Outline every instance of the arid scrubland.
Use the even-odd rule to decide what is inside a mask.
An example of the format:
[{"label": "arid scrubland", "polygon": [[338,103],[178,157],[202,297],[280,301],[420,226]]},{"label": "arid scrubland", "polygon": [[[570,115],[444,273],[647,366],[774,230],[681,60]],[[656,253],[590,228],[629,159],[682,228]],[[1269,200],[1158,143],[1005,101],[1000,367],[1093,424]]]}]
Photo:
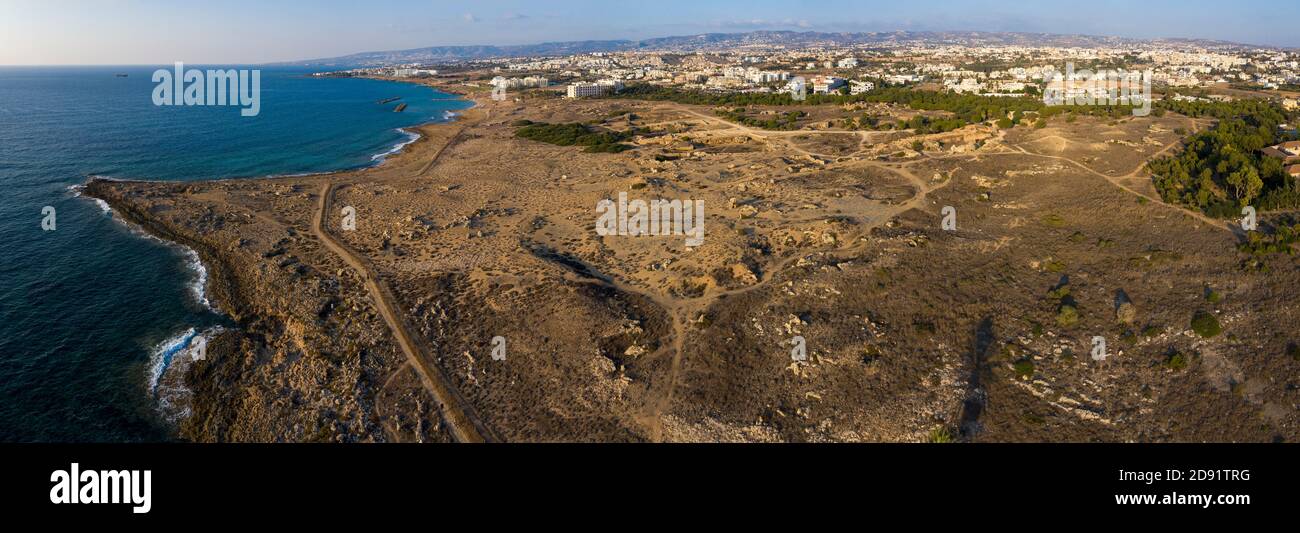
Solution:
[{"label": "arid scrubland", "polygon": [[[194,391],[194,414],[182,424],[182,436],[196,440],[450,441],[442,405],[396,345],[364,282],[368,275],[388,288],[432,366],[497,439],[512,441],[925,441],[942,432],[970,441],[1263,441],[1297,439],[1296,258],[1280,255],[1268,277],[1242,271],[1233,226],[1161,202],[1143,171],[1145,160],[1182,149],[1177,129],[1193,131],[1209,124],[1174,114],[1147,118],[1057,120],[1042,128],[976,125],[937,135],[840,130],[819,115],[794,131],[762,131],[724,120],[709,107],[626,100],[531,100],[500,102],[480,98],[478,107],[451,123],[420,127],[421,139],[377,168],[318,176],[192,183],[94,182],[87,189],[130,221],[198,250],[213,271],[213,298],[239,325],[214,340],[210,358],[180,370]],[[686,235],[599,235],[600,201],[627,199],[703,202],[703,242],[689,247]],[[523,123],[584,123],[599,130],[631,133],[627,151],[601,154],[517,137]],[[311,227],[323,183],[335,192],[324,228],[370,263],[362,274],[320,244]],[[1214,315],[1224,332],[1208,339],[1192,330],[1197,313]],[[355,209],[355,229],[345,229],[343,207]],[[956,229],[944,230],[945,207],[951,207]]]}]

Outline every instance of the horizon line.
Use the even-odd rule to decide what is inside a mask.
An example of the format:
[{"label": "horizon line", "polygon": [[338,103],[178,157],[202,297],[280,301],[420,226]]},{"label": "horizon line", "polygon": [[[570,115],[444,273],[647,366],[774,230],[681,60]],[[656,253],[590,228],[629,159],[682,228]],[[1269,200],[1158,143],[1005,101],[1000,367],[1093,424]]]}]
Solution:
[{"label": "horizon line", "polygon": [[[1135,42],[1150,42],[1166,40],[1203,41],[1238,46],[1292,51],[1300,50],[1300,46],[1290,46],[1257,44],[1205,37],[1179,37],[1169,36],[1144,38],[1102,34],[1017,31],[955,30],[908,30],[904,29],[869,31],[827,31],[808,29],[801,30],[779,29],[765,29],[733,32],[720,31],[667,35],[637,39],[627,38],[597,39],[546,40],[520,44],[436,44],[407,48],[362,50],[337,56],[255,62],[197,62],[192,65],[271,66],[290,64],[310,65],[314,61],[327,61],[358,55],[391,52],[403,52],[435,48],[497,47],[502,48],[537,46],[552,44],[591,42],[620,42],[637,43],[651,40],[681,38],[710,35],[745,35],[759,33],[821,34],[834,35],[856,35],[901,33],[920,34],[959,33],[997,35],[1018,35],[1120,39]],[[42,63],[0,64],[0,68],[25,67],[144,67],[172,65],[173,61],[164,63]]]}]

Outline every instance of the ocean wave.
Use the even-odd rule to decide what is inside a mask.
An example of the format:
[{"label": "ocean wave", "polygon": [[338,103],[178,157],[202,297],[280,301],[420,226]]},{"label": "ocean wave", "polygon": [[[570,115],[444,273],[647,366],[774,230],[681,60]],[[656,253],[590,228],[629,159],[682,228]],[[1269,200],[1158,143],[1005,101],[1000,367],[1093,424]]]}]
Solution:
[{"label": "ocean wave", "polygon": [[[102,199],[83,196],[83,192],[85,187],[84,184],[76,184],[68,187],[68,190],[72,193],[74,197],[92,200],[101,210],[105,214],[111,214],[112,210],[108,203]],[[99,176],[92,176],[92,178],[102,178]]]},{"label": "ocean wave", "polygon": [[205,307],[211,310],[216,311],[206,296],[206,286],[208,278],[208,273],[206,268],[197,252],[187,247],[177,245],[182,249],[188,260],[187,265],[190,269],[196,273],[195,279],[190,283],[190,290],[196,301],[200,303]]},{"label": "ocean wave", "polygon": [[151,393],[156,393],[159,383],[164,372],[178,353],[187,348],[198,333],[196,328],[190,328],[161,342],[151,353],[151,360],[148,372],[148,381]]},{"label": "ocean wave", "polygon": [[151,363],[148,370],[147,379],[159,413],[167,421],[174,424],[187,417],[191,414],[192,391],[185,386],[185,375],[191,364],[201,355],[205,359],[207,342],[225,330],[219,326],[214,326],[201,332],[196,328],[190,328],[160,343],[151,353]]},{"label": "ocean wave", "polygon": [[397,131],[407,136],[407,139],[394,145],[392,148],[385,152],[373,155],[370,159],[375,162],[381,162],[389,156],[398,153],[408,145],[419,139],[421,135],[403,128],[398,128]]}]

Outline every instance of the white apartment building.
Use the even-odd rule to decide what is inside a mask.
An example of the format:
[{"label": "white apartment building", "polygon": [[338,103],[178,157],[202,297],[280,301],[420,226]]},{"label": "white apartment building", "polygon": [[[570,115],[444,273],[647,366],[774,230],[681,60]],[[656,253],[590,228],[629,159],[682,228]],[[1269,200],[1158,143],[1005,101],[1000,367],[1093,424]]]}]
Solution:
[{"label": "white apartment building", "polygon": [[944,85],[948,89],[960,94],[971,93],[979,93],[982,89],[982,85],[977,79],[971,78],[965,78],[958,81],[950,79],[945,81]]},{"label": "white apartment building", "polygon": [[567,91],[567,97],[573,99],[602,95],[605,90],[603,86],[593,83],[580,82],[568,86]]},{"label": "white apartment building", "polygon": [[911,74],[893,74],[886,77],[886,79],[889,83],[899,85],[904,84],[917,83],[924,81],[925,77],[921,75]]},{"label": "white apartment building", "polygon": [[834,76],[819,76],[812,79],[813,92],[816,94],[828,94],[844,86],[846,82],[843,78],[839,78]]},{"label": "white apartment building", "polygon": [[752,83],[759,84],[778,82],[787,80],[789,78],[789,74],[785,72],[760,71],[751,73],[748,77],[748,81]]},{"label": "white apartment building", "polygon": [[490,83],[495,87],[500,87],[511,90],[534,88],[544,88],[549,86],[549,79],[538,76],[530,76],[522,78],[507,78],[500,76],[496,76]]},{"label": "white apartment building", "polygon": [[624,89],[623,81],[616,79],[603,79],[596,82],[597,84],[609,92],[618,92]]},{"label": "white apartment building", "polygon": [[604,79],[594,83],[589,83],[581,82],[569,85],[567,88],[567,98],[579,98],[597,96],[620,91],[624,88],[622,81],[613,79]]},{"label": "white apartment building", "polygon": [[855,80],[850,82],[850,95],[857,95],[869,92],[875,89],[875,84],[872,82],[857,81]]}]

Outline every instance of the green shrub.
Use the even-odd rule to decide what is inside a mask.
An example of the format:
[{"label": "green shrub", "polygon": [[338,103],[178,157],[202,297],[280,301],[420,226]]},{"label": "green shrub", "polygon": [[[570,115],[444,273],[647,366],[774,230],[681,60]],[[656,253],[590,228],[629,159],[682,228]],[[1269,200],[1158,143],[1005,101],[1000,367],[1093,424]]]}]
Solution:
[{"label": "green shrub", "polygon": [[596,144],[588,146],[584,151],[590,153],[619,153],[631,149],[632,147],[628,145],[615,143],[617,144]]},{"label": "green shrub", "polygon": [[1056,320],[1058,325],[1062,327],[1069,327],[1075,325],[1079,320],[1079,314],[1077,309],[1075,306],[1068,304],[1064,304],[1059,307]]},{"label": "green shrub", "polygon": [[1023,359],[1013,364],[1013,369],[1017,377],[1023,379],[1027,379],[1033,376],[1035,369],[1033,361],[1029,359]]},{"label": "green shrub", "polygon": [[940,444],[955,443],[955,439],[951,432],[947,428],[939,427],[931,430],[927,438],[929,443]]},{"label": "green shrub", "polygon": [[1185,369],[1188,365],[1189,362],[1187,357],[1179,351],[1173,351],[1168,355],[1162,365],[1171,370],[1179,371]]},{"label": "green shrub", "polygon": [[629,132],[598,131],[589,126],[578,123],[558,124],[530,123],[517,129],[515,133],[518,137],[560,146],[585,146],[587,152],[598,153],[616,153],[632,148],[620,143],[631,139],[633,135]]},{"label": "green shrub", "polygon": [[1217,304],[1221,302],[1223,297],[1221,293],[1211,288],[1207,288],[1205,292],[1205,300],[1212,304]]},{"label": "green shrub", "polygon": [[1048,292],[1048,297],[1054,300],[1062,300],[1070,296],[1071,296],[1071,288],[1067,285],[1062,285]]},{"label": "green shrub", "polygon": [[1223,332],[1220,324],[1216,317],[1211,313],[1204,311],[1198,311],[1194,316],[1191,322],[1191,326],[1194,331],[1203,338],[1212,338],[1217,336]]}]

